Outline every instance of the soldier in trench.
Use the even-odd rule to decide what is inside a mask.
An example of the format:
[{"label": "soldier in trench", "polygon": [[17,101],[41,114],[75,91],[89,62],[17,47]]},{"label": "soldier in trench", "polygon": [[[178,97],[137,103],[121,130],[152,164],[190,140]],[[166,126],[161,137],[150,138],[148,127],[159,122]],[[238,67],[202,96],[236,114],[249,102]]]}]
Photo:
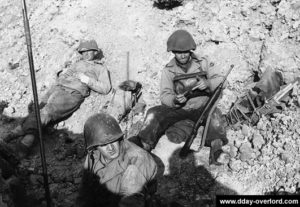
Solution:
[{"label": "soldier in trench", "polygon": [[156,187],[154,180],[157,172],[157,166],[151,155],[144,150],[128,140],[124,140],[124,135],[116,119],[106,113],[100,113],[92,116],[87,120],[84,126],[84,136],[88,153],[84,165],[84,172],[80,189],[76,202],[76,207],[110,206],[129,207],[142,207],[146,205],[147,200],[154,194]]},{"label": "soldier in trench", "polygon": [[[78,52],[81,56],[81,60],[70,66],[70,68],[59,75],[55,85],[52,86],[42,99],[40,105],[40,112],[42,125],[45,126],[50,123],[56,123],[69,117],[77,110],[83,102],[85,98],[89,96],[91,90],[92,90],[100,94],[108,94],[111,89],[110,73],[105,66],[96,61],[104,56],[99,48],[95,40],[91,40],[89,41],[82,41],[77,49]],[[21,127],[17,127],[13,134],[10,136],[16,136],[25,134],[17,145],[17,152],[21,158],[26,157],[30,151],[30,149],[33,145],[37,131],[36,117],[34,113],[30,113],[23,123]]]},{"label": "soldier in trench", "polygon": [[[220,83],[223,78],[220,74],[214,74],[208,69],[212,65],[205,57],[199,58],[191,51],[196,50],[196,45],[194,40],[190,33],[185,30],[176,30],[169,38],[167,42],[167,51],[171,51],[175,56],[165,67],[162,71],[160,86],[160,98],[162,105],[152,107],[147,112],[143,127],[138,136],[131,140],[143,147],[145,150],[150,151],[154,148],[159,139],[166,131],[170,127],[176,130],[172,125],[177,124],[177,128],[184,128],[182,120],[188,120],[194,123],[198,120],[205,104],[208,100],[210,95]],[[222,151],[222,147],[227,141],[224,126],[225,122],[222,124],[221,113],[217,110],[211,123],[215,123],[215,125],[209,127],[215,134],[207,139],[205,144],[211,147],[210,163],[221,164],[228,155]],[[193,88],[193,94],[188,98],[184,94]],[[185,130],[185,136],[191,132],[191,129]],[[206,75],[199,75],[199,73]]]}]

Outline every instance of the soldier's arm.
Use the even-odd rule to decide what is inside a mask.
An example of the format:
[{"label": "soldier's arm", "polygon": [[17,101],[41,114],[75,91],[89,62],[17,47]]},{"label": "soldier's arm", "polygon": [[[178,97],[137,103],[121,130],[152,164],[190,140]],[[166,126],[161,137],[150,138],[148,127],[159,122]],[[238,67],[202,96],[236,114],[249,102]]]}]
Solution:
[{"label": "soldier's arm", "polygon": [[[108,71],[107,68],[103,66],[100,71],[98,76],[97,79],[90,77],[87,83],[88,87],[89,87],[93,90],[101,94],[108,94],[110,91],[112,87],[111,85],[111,81],[109,69]],[[100,65],[99,67],[101,67]]]},{"label": "soldier's arm", "polygon": [[160,86],[160,97],[161,103],[167,106],[172,107],[176,107],[175,103],[174,102],[175,96],[176,96],[175,92],[173,88],[173,80],[171,75],[170,72],[165,69],[162,72]]},{"label": "soldier's arm", "polygon": [[214,64],[206,57],[203,57],[201,63],[201,67],[202,65],[203,70],[207,72],[207,86],[208,84],[207,92],[213,92],[222,81],[223,80],[223,76],[221,75],[221,71],[218,71],[218,68],[213,67]]}]

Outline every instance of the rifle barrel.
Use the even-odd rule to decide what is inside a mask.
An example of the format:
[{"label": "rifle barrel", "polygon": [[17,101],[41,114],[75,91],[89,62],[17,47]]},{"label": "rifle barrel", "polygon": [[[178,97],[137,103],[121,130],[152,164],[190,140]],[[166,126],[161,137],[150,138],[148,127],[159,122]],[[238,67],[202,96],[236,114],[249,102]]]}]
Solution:
[{"label": "rifle barrel", "polygon": [[29,66],[31,77],[32,86],[34,102],[35,113],[37,122],[39,140],[40,142],[40,151],[42,166],[44,182],[45,195],[47,203],[47,207],[51,207],[51,201],[49,188],[48,177],[46,161],[45,154],[44,145],[42,137],[42,127],[39,108],[38,96],[37,91],[35,74],[33,58],[32,51],[32,44],[31,39],[29,22],[27,14],[27,9],[25,0],[22,0],[22,9],[24,24],[26,41],[28,56],[29,62]]},{"label": "rifle barrel", "polygon": [[[232,64],[224,77],[222,81],[215,90],[214,92],[205,105],[203,110],[199,118],[195,124],[193,128],[193,130],[191,134],[187,139],[179,154],[179,155],[181,158],[185,158],[188,154],[190,150],[189,149],[193,141],[197,134],[197,132],[200,126],[203,122],[206,117],[208,117],[209,113],[211,109],[215,104],[219,98],[220,95],[224,84],[227,79],[228,76],[232,70],[234,66],[233,64]],[[201,144],[205,142],[203,139]]]}]

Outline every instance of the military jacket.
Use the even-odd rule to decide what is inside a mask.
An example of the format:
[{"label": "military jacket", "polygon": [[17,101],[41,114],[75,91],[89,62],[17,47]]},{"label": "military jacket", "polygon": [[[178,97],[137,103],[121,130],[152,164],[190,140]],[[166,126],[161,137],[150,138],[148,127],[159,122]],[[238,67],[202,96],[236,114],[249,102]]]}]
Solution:
[{"label": "military jacket", "polygon": [[[223,78],[218,74],[214,73],[209,70],[210,64],[207,58],[199,58],[194,54],[192,52],[191,59],[191,63],[186,73],[176,62],[175,57],[167,64],[163,70],[161,75],[160,90],[160,99],[162,104],[171,107],[178,108],[176,107],[180,107],[173,102],[177,94],[176,93],[174,83],[173,81],[175,76],[180,75],[200,72],[204,71],[207,73],[208,89],[210,92],[214,91],[216,87],[220,84]],[[200,96],[189,99],[186,103],[182,108],[188,110],[202,108],[207,101],[209,97],[207,96]]]},{"label": "military jacket", "polygon": [[[109,75],[109,71],[102,65],[94,62],[92,61],[80,61],[70,66],[70,68],[65,72],[59,76],[58,81],[57,80],[58,84],[59,85],[72,89],[79,91],[84,97],[88,96],[90,92],[90,89],[102,94],[108,94],[111,89],[111,84]],[[90,78],[87,84],[81,82],[77,75],[81,73],[82,73]]]},{"label": "military jacket", "polygon": [[[146,184],[150,181],[154,179],[157,172],[157,167],[155,162],[150,154],[141,148],[132,143],[127,140],[125,140],[120,143],[120,153],[119,157],[113,160],[107,164],[101,162],[101,154],[95,155],[95,160],[93,165],[92,160],[90,156],[87,156],[84,167],[86,169],[93,170],[91,171],[99,176],[99,182],[105,185],[109,191],[124,196],[129,196],[136,193],[141,193]],[[99,151],[94,152],[99,154]]]}]

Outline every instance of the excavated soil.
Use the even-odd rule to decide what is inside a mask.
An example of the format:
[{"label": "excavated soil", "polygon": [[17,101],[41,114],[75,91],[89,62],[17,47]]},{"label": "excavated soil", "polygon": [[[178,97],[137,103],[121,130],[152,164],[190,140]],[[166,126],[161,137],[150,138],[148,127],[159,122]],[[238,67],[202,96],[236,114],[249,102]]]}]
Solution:
[{"label": "excavated soil", "polygon": [[[228,80],[228,85],[219,104],[224,114],[232,104],[268,67],[282,72],[285,82],[290,82],[300,75],[299,65],[300,61],[300,0],[270,0],[266,1],[250,0],[187,0],[173,8],[161,6],[150,0],[36,0],[27,1],[33,46],[33,52],[38,90],[41,97],[55,81],[56,73],[78,59],[75,50],[81,39],[95,39],[104,53],[104,61],[111,72],[113,87],[116,88],[120,82],[126,79],[126,55],[128,50],[130,57],[130,79],[140,81],[143,85],[143,93],[147,108],[159,104],[159,83],[161,70],[173,55],[166,52],[166,40],[173,31],[180,28],[188,30],[194,37],[198,47],[195,53],[208,56],[214,64],[213,70],[217,70],[224,74],[231,64],[236,65]],[[173,144],[164,135],[153,152],[159,159],[160,173],[157,193],[165,202],[175,200],[185,206],[214,206],[214,198],[216,194],[269,194],[280,188],[289,193],[295,193],[300,182],[300,108],[299,90],[294,92],[294,102],[286,110],[271,117],[263,117],[255,127],[245,125],[238,129],[227,130],[229,143],[223,148],[231,153],[229,165],[219,166],[208,166],[209,147],[182,160],[178,158],[178,152],[182,144]],[[1,105],[0,130],[0,140],[8,135],[12,129],[20,123],[28,113],[28,106],[32,100],[32,92],[23,25],[21,0],[2,0],[0,7],[0,45],[1,49],[0,66]],[[82,131],[84,122],[89,116],[102,110],[105,103],[111,99],[111,94],[104,96],[92,93],[72,117],[51,129],[47,129],[44,136],[51,196],[55,206],[73,206],[80,181],[83,160],[85,155]],[[41,164],[38,143],[28,159],[22,161],[19,166],[19,175],[23,181],[32,206],[41,206],[45,205]],[[134,129],[129,131],[130,135],[138,132],[142,117],[135,117],[133,123]],[[117,98],[116,103],[108,112],[116,116],[122,100]],[[8,199],[0,195],[0,206],[7,206],[1,199]],[[126,122],[121,126],[126,129]]]}]

